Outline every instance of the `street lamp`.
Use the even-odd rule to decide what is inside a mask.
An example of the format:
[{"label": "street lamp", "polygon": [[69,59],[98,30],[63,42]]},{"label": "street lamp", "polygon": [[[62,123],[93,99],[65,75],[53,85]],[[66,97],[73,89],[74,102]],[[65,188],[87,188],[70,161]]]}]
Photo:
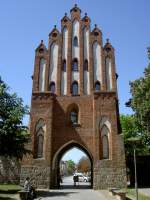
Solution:
[{"label": "street lamp", "polygon": [[136,145],[134,145],[134,162],[135,176],[135,188],[136,196],[136,200],[138,200],[138,191],[137,178],[137,172],[136,159]]},{"label": "street lamp", "polygon": [[137,172],[136,157],[136,145],[140,143],[140,139],[138,138],[131,138],[127,140],[132,144],[133,144],[134,156],[134,167],[135,181],[135,186],[136,200],[138,200],[138,191],[137,176]]}]

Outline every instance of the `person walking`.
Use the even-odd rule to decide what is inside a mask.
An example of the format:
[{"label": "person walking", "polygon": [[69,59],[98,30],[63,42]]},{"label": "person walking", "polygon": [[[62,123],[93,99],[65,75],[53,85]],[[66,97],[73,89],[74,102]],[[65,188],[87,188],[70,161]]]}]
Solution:
[{"label": "person walking", "polygon": [[32,199],[36,198],[36,192],[34,187],[30,184],[29,177],[27,177],[24,184],[24,191],[26,192],[25,199],[26,200],[34,200]]}]

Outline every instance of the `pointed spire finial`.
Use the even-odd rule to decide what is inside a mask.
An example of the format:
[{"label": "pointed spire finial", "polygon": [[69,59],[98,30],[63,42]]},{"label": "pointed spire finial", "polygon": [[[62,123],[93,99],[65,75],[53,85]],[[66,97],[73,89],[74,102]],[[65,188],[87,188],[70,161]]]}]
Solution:
[{"label": "pointed spire finial", "polygon": [[55,30],[56,29],[56,25],[54,25]]},{"label": "pointed spire finial", "polygon": [[41,44],[43,44],[43,40],[41,40]]},{"label": "pointed spire finial", "polygon": [[65,11],[65,16],[67,16],[67,13]]},{"label": "pointed spire finial", "polygon": [[95,28],[97,28],[97,24],[95,24]]},{"label": "pointed spire finial", "polygon": [[148,47],[147,48],[148,59],[150,60],[150,46]]},{"label": "pointed spire finial", "polygon": [[77,4],[73,5],[76,7],[77,7]]},{"label": "pointed spire finial", "polygon": [[85,13],[85,16],[87,16],[87,13]]},{"label": "pointed spire finial", "polygon": [[107,37],[106,42],[109,43],[109,38],[108,39]]}]

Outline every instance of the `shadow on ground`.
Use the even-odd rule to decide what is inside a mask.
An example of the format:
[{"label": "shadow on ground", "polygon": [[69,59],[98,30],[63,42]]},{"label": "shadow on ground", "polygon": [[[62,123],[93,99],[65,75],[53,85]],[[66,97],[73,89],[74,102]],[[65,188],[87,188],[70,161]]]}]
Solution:
[{"label": "shadow on ground", "polygon": [[16,200],[16,198],[6,197],[1,197],[0,195],[0,200]]},{"label": "shadow on ground", "polygon": [[38,191],[37,196],[40,197],[48,197],[59,196],[57,197],[62,196],[68,196],[69,194],[78,193],[76,192],[68,192],[54,191]]},{"label": "shadow on ground", "polygon": [[92,188],[91,185],[79,185],[77,184],[76,186],[72,185],[61,185],[59,189],[91,189]]},{"label": "shadow on ground", "polygon": [[[83,189],[90,189],[91,187],[92,186],[82,185],[75,185],[77,186],[69,185],[61,185],[60,188],[53,189],[52,191],[41,191],[43,190],[37,191],[37,196],[40,197],[48,197],[59,196],[57,197],[62,196],[69,196],[67,195],[78,193],[78,191],[76,190]],[[68,191],[63,191],[68,189],[73,191],[70,192]]]}]

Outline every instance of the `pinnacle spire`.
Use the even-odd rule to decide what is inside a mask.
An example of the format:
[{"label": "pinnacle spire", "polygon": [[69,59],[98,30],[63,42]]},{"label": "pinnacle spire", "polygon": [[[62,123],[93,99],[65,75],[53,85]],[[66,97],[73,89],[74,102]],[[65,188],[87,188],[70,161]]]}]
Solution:
[{"label": "pinnacle spire", "polygon": [[74,11],[77,12],[77,11],[81,13],[81,11],[79,7],[78,7],[76,3],[74,6],[70,11],[70,12]]},{"label": "pinnacle spire", "polygon": [[107,38],[106,41],[107,43],[111,43],[109,41],[109,38]]},{"label": "pinnacle spire", "polygon": [[147,48],[148,59],[150,60],[150,46],[148,47]]}]

